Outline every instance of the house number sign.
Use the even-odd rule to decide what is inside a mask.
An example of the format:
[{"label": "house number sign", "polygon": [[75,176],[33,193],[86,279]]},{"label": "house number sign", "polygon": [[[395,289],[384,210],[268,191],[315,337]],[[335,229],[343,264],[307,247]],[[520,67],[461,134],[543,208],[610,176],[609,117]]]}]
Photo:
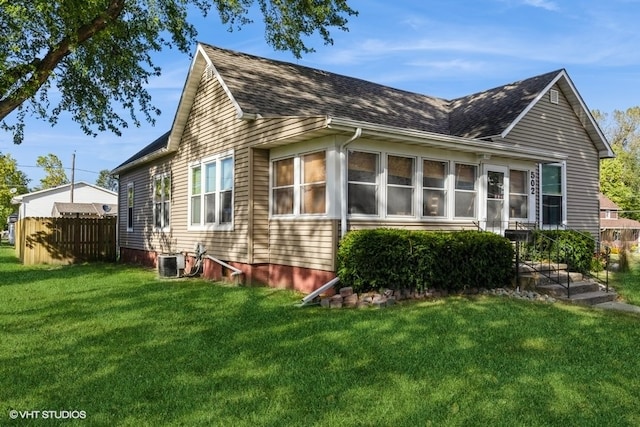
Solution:
[{"label": "house number sign", "polygon": [[536,174],[533,170],[532,172],[531,170],[530,189],[532,195],[535,194],[536,180]]}]

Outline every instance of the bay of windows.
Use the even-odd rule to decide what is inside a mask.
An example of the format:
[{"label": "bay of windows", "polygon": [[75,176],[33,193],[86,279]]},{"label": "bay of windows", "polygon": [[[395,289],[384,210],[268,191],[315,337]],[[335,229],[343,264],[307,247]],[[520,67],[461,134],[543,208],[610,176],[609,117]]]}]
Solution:
[{"label": "bay of windows", "polygon": [[234,165],[233,156],[226,154],[206,159],[190,168],[190,226],[223,226],[232,224],[233,218],[233,192],[234,178],[233,169]]},{"label": "bay of windows", "polygon": [[[478,165],[455,163],[441,160],[421,159],[406,156],[350,150],[348,154],[347,166],[348,194],[348,214],[378,216],[381,208],[386,216],[392,216],[445,218],[450,216],[452,211],[454,218],[475,218],[477,214],[478,178]],[[386,167],[381,170],[382,159]],[[453,168],[453,175],[449,170],[451,164]],[[448,204],[454,205],[449,212]],[[449,194],[450,190],[453,195],[450,201]],[[384,196],[384,201],[379,200]]]}]

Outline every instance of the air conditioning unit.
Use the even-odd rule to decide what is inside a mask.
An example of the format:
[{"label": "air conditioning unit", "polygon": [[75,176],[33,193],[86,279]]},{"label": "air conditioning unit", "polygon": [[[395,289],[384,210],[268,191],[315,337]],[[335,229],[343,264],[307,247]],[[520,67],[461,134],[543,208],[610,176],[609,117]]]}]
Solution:
[{"label": "air conditioning unit", "polygon": [[185,258],[183,254],[163,254],[158,256],[158,273],[160,277],[165,277],[170,278],[181,277],[184,272],[185,266]]}]

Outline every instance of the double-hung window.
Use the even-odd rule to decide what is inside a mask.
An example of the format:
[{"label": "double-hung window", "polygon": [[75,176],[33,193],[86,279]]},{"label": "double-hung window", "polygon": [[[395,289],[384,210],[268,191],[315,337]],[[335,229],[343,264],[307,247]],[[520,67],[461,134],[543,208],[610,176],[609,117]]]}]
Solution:
[{"label": "double-hung window", "polygon": [[133,231],[134,217],[134,183],[131,182],[127,184],[127,231]]},{"label": "double-hung window", "polygon": [[460,218],[476,218],[477,174],[477,165],[455,164],[455,185],[454,189],[455,195],[455,199],[454,216]]},{"label": "double-hung window", "polygon": [[294,157],[278,160],[273,162],[272,179],[272,212],[276,215],[292,215],[294,212],[294,187],[295,183],[294,176]]},{"label": "double-hung window", "polygon": [[190,165],[190,185],[189,192],[190,196],[189,213],[190,226],[195,227],[201,226],[212,227],[229,227],[233,222],[233,216],[234,158],[230,152],[205,159],[198,163]]},{"label": "double-hung window", "polygon": [[446,191],[446,178],[448,174],[448,162],[443,161],[423,160],[423,216],[436,217],[442,217],[446,216],[446,206],[447,202]]},{"label": "double-hung window", "polygon": [[528,218],[529,200],[528,182],[529,180],[527,171],[517,170],[510,170],[509,175],[509,217],[516,219],[524,219]]},{"label": "double-hung window", "polygon": [[378,187],[379,165],[379,154],[375,153],[355,151],[349,151],[348,156],[348,212],[351,214],[378,215]]},{"label": "double-hung window", "polygon": [[170,225],[170,211],[171,189],[171,179],[169,174],[162,174],[154,176],[153,194],[154,225],[156,229],[167,229]]},{"label": "double-hung window", "polygon": [[276,160],[272,164],[272,215],[317,215],[326,213],[326,151],[319,151]]},{"label": "double-hung window", "polygon": [[322,214],[326,213],[326,153],[322,151],[301,156],[301,185],[300,210],[301,214]]},{"label": "double-hung window", "polygon": [[414,211],[413,207],[414,203],[415,184],[414,180],[415,172],[415,159],[410,157],[403,157],[392,155],[387,155],[387,215],[393,215],[414,216]]},{"label": "double-hung window", "polygon": [[542,188],[541,186],[542,209],[542,223],[547,226],[562,225],[564,222],[564,193],[563,164],[543,164],[541,168]]}]

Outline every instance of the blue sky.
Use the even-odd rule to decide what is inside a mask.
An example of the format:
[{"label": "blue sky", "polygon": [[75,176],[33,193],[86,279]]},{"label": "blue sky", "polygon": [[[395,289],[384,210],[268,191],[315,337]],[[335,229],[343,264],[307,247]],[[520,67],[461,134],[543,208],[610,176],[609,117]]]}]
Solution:
[{"label": "blue sky", "polygon": [[[348,32],[333,31],[334,45],[325,47],[317,38],[309,41],[316,51],[297,61],[291,53],[274,51],[264,40],[263,29],[256,15],[256,23],[229,33],[213,13],[206,20],[194,14],[201,41],[221,47],[295,63],[360,78],[406,90],[449,99],[477,92],[561,68],[566,69],[588,107],[608,113],[640,105],[640,0],[420,0],[348,0],[349,5],[359,11],[359,16],[350,19]],[[173,50],[154,54],[155,62],[163,68],[162,76],[150,82],[149,89],[155,103],[162,111],[155,127],[145,123],[142,127],[125,129],[121,138],[106,132],[95,137],[85,136],[76,124],[63,116],[55,127],[37,120],[27,121],[24,142],[19,146],[12,144],[11,135],[0,135],[0,152],[11,154],[31,180],[30,186],[38,185],[44,173],[34,166],[39,155],[56,154],[70,169],[72,156],[76,152],[76,179],[94,183],[101,169],[112,169],[170,128],[191,60],[190,56]]]}]

